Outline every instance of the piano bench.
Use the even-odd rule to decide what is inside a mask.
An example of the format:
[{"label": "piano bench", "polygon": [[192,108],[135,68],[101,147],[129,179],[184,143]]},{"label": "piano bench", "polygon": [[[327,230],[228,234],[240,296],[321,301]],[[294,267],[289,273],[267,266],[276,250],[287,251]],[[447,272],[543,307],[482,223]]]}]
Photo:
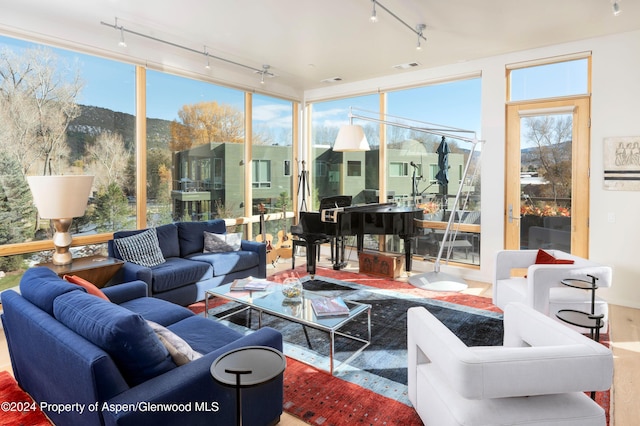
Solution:
[{"label": "piano bench", "polygon": [[[304,247],[307,251],[308,243],[306,240],[298,238],[293,238],[292,241],[292,269],[295,269],[295,260],[298,246],[299,247]],[[317,259],[319,262],[320,258],[320,251],[318,248],[317,253]],[[317,241],[319,242],[314,243],[319,246],[322,244],[322,241]]]}]

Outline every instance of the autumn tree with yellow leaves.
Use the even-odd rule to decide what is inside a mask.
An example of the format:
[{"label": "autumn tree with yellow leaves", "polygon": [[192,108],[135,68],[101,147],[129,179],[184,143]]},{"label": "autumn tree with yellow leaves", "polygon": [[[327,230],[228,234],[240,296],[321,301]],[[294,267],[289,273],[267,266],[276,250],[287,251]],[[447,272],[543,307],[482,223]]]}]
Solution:
[{"label": "autumn tree with yellow leaves", "polygon": [[181,151],[196,146],[215,142],[242,143],[244,139],[243,113],[231,105],[219,104],[215,101],[201,102],[196,104],[184,105],[178,113],[179,120],[174,120],[170,126],[171,135],[170,150],[175,151]]}]

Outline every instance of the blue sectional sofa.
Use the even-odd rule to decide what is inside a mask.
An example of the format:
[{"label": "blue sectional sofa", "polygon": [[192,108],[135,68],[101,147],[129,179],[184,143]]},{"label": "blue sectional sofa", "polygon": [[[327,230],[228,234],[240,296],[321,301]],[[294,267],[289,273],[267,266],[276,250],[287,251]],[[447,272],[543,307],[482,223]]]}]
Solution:
[{"label": "blue sectional sofa", "polygon": [[[14,375],[20,386],[31,395],[56,425],[181,425],[235,425],[235,389],[215,383],[210,374],[210,366],[217,357],[232,349],[248,346],[267,346],[282,351],[282,334],[266,327],[244,336],[219,322],[195,315],[188,309],[157,298],[147,297],[146,283],[138,281],[103,289],[108,301],[86,292],[84,288],[63,280],[46,267],[36,267],[26,271],[21,281],[19,294],[11,289],[2,293],[2,319]],[[257,425],[273,425],[279,421],[283,404],[283,377],[281,373],[273,382],[242,390],[244,424]],[[160,324],[186,341],[201,357],[178,366],[145,319]]]},{"label": "blue sectional sofa", "polygon": [[[224,235],[226,231],[225,220],[218,219],[204,222],[178,222],[160,226],[155,229],[164,263],[149,267],[132,262],[126,262],[111,284],[139,280],[146,282],[151,296],[167,300],[184,306],[204,299],[205,290],[230,282],[235,279],[250,276],[266,279],[266,244],[242,239],[240,250],[215,253],[204,253],[204,232]],[[108,252],[111,257],[123,259],[114,240],[139,234],[147,230],[118,231],[108,243]]]}]

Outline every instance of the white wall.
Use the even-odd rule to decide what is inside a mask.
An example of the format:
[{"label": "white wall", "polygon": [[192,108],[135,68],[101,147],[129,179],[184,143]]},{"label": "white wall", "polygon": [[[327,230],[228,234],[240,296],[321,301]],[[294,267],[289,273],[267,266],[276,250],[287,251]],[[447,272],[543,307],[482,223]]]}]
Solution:
[{"label": "white wall", "polygon": [[[586,40],[442,67],[305,92],[305,102],[374,92],[387,89],[439,81],[459,76],[482,74],[482,123],[481,138],[486,141],[482,148],[482,230],[481,266],[479,271],[442,266],[443,271],[474,279],[490,282],[493,276],[495,251],[503,248],[505,124],[505,100],[506,94],[505,65],[588,51],[592,51],[592,106],[590,209],[590,259],[613,266],[613,285],[611,289],[603,289],[598,293],[611,303],[640,308],[640,258],[636,257],[640,240],[640,191],[604,191],[603,186],[602,146],[604,137],[617,136],[640,136],[640,31],[628,33]],[[610,212],[615,216],[615,223],[609,223]]]}]

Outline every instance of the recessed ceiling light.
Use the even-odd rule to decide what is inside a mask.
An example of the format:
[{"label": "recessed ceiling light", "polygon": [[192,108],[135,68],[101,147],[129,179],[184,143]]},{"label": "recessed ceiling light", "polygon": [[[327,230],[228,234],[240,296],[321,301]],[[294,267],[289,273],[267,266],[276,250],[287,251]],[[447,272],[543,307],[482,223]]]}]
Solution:
[{"label": "recessed ceiling light", "polygon": [[342,78],[338,77],[331,77],[333,78],[329,78],[322,80],[321,81],[321,82],[326,83],[334,83],[342,81]]}]

